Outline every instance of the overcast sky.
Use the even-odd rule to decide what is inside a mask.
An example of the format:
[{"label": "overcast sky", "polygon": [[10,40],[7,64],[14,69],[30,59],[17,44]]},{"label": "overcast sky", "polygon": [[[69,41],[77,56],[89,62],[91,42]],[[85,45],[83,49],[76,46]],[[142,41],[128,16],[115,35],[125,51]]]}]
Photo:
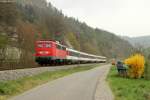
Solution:
[{"label": "overcast sky", "polygon": [[49,1],[57,8],[62,11],[65,15],[73,17],[78,19],[83,22],[86,22],[89,26],[96,27],[112,32],[119,35],[131,36],[131,37],[135,36],[139,36],[150,35],[150,0],[47,0]]}]

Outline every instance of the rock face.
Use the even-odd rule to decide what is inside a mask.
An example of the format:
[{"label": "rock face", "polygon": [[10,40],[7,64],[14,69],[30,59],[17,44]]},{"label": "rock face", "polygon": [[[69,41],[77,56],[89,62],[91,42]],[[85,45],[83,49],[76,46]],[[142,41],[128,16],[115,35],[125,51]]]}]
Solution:
[{"label": "rock face", "polygon": [[6,59],[11,60],[19,60],[21,55],[21,52],[18,48],[14,47],[7,47],[5,53],[6,51],[5,57],[6,55]]}]

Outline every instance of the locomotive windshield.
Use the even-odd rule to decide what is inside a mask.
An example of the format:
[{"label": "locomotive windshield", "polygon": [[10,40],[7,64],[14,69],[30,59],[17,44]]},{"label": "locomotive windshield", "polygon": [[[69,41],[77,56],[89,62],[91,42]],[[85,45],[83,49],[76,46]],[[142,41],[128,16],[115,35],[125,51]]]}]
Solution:
[{"label": "locomotive windshield", "polygon": [[45,44],[46,49],[47,48],[50,48],[51,46],[51,44]]},{"label": "locomotive windshield", "polygon": [[50,43],[46,43],[42,42],[44,43],[38,43],[37,46],[39,48],[51,48],[51,44]]},{"label": "locomotive windshield", "polygon": [[42,48],[43,48],[43,43],[42,45],[41,43],[37,45],[37,47]]}]

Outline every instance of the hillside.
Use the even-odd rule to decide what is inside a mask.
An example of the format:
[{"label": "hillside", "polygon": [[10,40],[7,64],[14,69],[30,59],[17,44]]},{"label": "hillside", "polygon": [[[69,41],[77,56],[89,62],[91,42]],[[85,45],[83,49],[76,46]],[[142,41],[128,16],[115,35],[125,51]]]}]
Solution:
[{"label": "hillside", "polygon": [[138,47],[136,46],[141,46],[145,48],[146,48],[150,47],[150,41],[149,43],[150,39],[150,36],[143,36],[139,37],[132,37],[134,38],[128,37],[121,37],[124,39],[130,42],[133,46]]},{"label": "hillside", "polygon": [[144,55],[149,58],[150,58],[150,47],[148,48],[146,48],[142,51],[144,51]]},{"label": "hillside", "polygon": [[2,20],[0,20],[0,34],[3,33],[7,36],[9,37],[10,41],[8,45],[14,46],[18,48],[23,51],[21,56],[23,60],[26,59],[30,62],[32,60],[31,56],[33,55],[34,51],[34,42],[35,40],[44,39],[50,39],[59,41],[63,44],[73,48],[79,50],[89,53],[100,55],[102,55],[110,58],[115,57],[122,57],[120,58],[127,56],[131,52],[132,46],[126,41],[117,36],[110,32],[103,30],[97,28],[95,29],[89,26],[85,23],[82,23],[77,19],[65,16],[62,12],[58,10],[49,3],[48,3],[44,0],[22,0],[15,3],[4,4],[0,4],[0,16]]}]

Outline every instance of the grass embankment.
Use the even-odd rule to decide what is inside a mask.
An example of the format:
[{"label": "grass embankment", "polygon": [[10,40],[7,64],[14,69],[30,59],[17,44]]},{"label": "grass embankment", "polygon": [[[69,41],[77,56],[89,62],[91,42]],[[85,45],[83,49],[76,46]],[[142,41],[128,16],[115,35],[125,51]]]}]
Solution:
[{"label": "grass embankment", "polygon": [[113,66],[108,76],[108,81],[113,92],[115,96],[115,100],[150,100],[150,81],[143,79],[145,78],[139,79],[135,79],[125,78],[117,76],[117,72],[118,73],[115,67]]},{"label": "grass embankment", "polygon": [[43,84],[49,81],[51,81],[58,78],[71,74],[77,72],[88,70],[96,67],[100,65],[98,64],[93,64],[95,65],[90,66],[92,65],[89,65],[72,68],[61,70],[49,72],[45,72],[31,77],[26,77],[19,79],[11,81],[4,82],[0,82],[0,100],[5,100],[12,96],[13,96],[28,90],[32,88],[41,84]]}]

